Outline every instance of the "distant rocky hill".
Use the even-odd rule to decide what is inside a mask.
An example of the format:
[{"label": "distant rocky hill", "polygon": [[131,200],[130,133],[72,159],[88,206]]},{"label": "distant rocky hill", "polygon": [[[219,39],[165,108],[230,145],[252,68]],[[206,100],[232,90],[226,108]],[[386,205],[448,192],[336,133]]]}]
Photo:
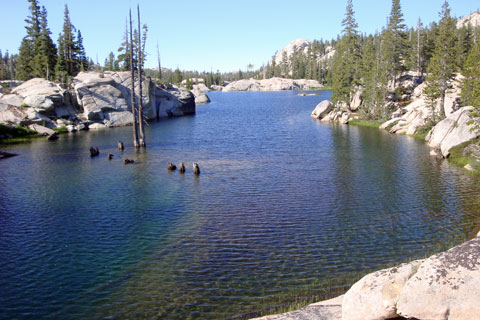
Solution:
[{"label": "distant rocky hill", "polygon": [[310,90],[308,89],[318,88],[323,86],[319,82],[315,80],[297,79],[298,80],[290,79],[279,78],[273,77],[275,78],[258,80],[254,79],[245,79],[233,82],[224,87],[223,91],[227,92],[238,91],[271,91],[294,90]]},{"label": "distant rocky hill", "polygon": [[475,27],[480,26],[480,11],[477,11],[465,17],[458,19],[457,24],[457,28],[460,28],[464,26],[469,24],[473,27]]},{"label": "distant rocky hill", "polygon": [[[295,50],[302,52],[305,54],[307,54],[309,48],[312,48],[312,42],[302,39],[296,39],[291,42],[280,50],[276,52],[274,58],[277,65],[282,63],[283,57],[285,52],[287,57],[289,60],[292,56]],[[335,51],[333,47],[329,45],[325,49],[317,58],[319,62],[320,61],[325,60],[330,58],[334,56]]]},{"label": "distant rocky hill", "polygon": [[263,71],[266,78],[279,77],[301,79],[316,79],[323,83],[327,82],[325,76],[329,67],[329,63],[335,52],[334,47],[334,41],[310,41],[301,39],[294,40],[274,54]]}]

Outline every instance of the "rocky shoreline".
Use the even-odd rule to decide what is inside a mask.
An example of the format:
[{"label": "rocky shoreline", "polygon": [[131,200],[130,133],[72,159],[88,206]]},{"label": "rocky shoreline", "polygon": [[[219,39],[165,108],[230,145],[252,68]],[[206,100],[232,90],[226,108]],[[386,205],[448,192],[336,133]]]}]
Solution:
[{"label": "rocky shoreline", "polygon": [[224,87],[216,87],[217,90],[226,92],[249,91],[273,91],[296,90],[308,90],[325,87],[316,80],[298,79],[289,79],[274,77],[269,79],[245,79],[232,82],[228,84]]},{"label": "rocky shoreline", "polygon": [[[63,129],[69,132],[131,125],[133,121],[131,110],[130,88],[131,77],[129,72],[81,72],[73,80],[72,86],[68,88],[44,79],[38,78],[32,79],[19,85],[9,92],[0,94],[0,124],[12,128],[18,126],[23,126],[35,131],[40,134],[44,134],[46,129]],[[168,117],[176,117],[195,114],[196,110],[195,96],[189,91],[171,86],[167,87],[157,86],[150,78],[143,81],[143,95],[144,115],[146,120],[151,120]],[[11,138],[8,133],[0,136],[0,138]],[[135,84],[138,93],[139,87],[138,80]]]},{"label": "rocky shoreline", "polygon": [[[480,128],[473,127],[474,122],[480,123],[479,118],[472,118],[471,113],[474,107],[468,106],[460,107],[460,90],[459,86],[461,79],[460,74],[447,92],[443,113],[447,116],[431,127],[432,113],[440,114],[442,110],[438,105],[434,108],[429,107],[423,91],[425,87],[422,77],[410,74],[398,79],[399,86],[405,94],[396,101],[390,103],[389,108],[396,108],[392,115],[391,119],[381,124],[379,128],[393,134],[400,134],[423,138],[432,149],[431,155],[440,158],[449,158],[452,149],[459,146],[465,146],[467,151],[464,156],[473,159],[464,168],[471,171],[480,171],[480,144],[474,140],[480,138]],[[350,103],[350,110],[343,106],[335,107],[328,101],[321,101],[311,113],[311,117],[324,122],[336,122],[347,124],[355,120],[363,119],[359,112],[362,105],[361,91],[358,91]]]}]

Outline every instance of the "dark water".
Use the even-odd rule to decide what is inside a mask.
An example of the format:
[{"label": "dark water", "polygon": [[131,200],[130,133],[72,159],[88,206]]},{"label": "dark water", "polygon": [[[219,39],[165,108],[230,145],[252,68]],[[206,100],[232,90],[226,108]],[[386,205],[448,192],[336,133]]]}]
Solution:
[{"label": "dark water", "polygon": [[[333,287],[336,279],[352,273],[410,259],[463,241],[475,231],[480,220],[480,181],[445,162],[438,162],[430,156],[424,143],[404,136],[390,135],[379,130],[321,123],[311,119],[309,114],[318,102],[330,96],[330,92],[321,92],[321,96],[298,97],[295,92],[271,93],[210,93],[213,103],[198,107],[198,115],[152,123],[147,129],[148,150],[135,154],[131,147],[131,127],[62,136],[58,142],[37,141],[3,148],[21,156],[0,161],[0,319],[22,318],[83,319],[97,318],[222,319],[294,300],[297,290],[322,280]],[[166,166],[169,161],[187,163],[187,174],[167,173]],[[92,145],[99,145],[101,157],[90,159],[87,149]],[[202,173],[197,179],[193,176],[191,166],[193,161],[199,162]],[[117,139],[129,142],[123,155],[116,148]],[[122,156],[135,159],[135,164],[124,166]],[[112,161],[106,160],[108,151],[116,155]]]}]

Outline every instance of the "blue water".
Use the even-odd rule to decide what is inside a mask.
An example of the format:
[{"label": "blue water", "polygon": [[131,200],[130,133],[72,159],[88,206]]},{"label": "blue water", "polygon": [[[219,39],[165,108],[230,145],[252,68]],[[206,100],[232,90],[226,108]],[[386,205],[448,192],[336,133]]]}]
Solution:
[{"label": "blue water", "polygon": [[[310,113],[318,102],[330,97],[330,91],[319,91],[320,96],[298,97],[296,92],[266,92],[209,93],[212,103],[197,107],[197,115],[151,123],[146,129],[148,149],[137,154],[131,146],[131,127],[62,135],[56,143],[40,140],[1,148],[21,155],[0,161],[0,318],[92,319],[98,318],[223,319],[294,301],[296,293],[307,286],[317,289],[313,283],[342,288],[349,284],[335,281],[349,274],[403,261],[443,249],[466,239],[477,230],[480,220],[480,180],[445,162],[435,160],[424,143],[405,136],[391,135],[377,129],[322,123],[310,118]],[[185,175],[166,171],[167,163],[184,161],[188,169]],[[90,158],[88,148],[93,145],[100,147],[100,158]],[[192,162],[198,162],[202,172],[198,178],[192,174]],[[116,149],[118,139],[126,143],[123,154]],[[134,165],[123,165],[124,157],[135,159]],[[116,156],[110,161],[106,158],[109,151]]]}]

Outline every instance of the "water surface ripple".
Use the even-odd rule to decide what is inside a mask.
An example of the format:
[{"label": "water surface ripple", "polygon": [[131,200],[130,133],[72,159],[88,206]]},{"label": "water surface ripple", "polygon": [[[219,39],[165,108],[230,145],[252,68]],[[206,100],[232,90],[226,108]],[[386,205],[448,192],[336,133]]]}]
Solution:
[{"label": "water surface ripple", "polygon": [[[0,161],[0,318],[90,319],[95,318],[223,319],[292,301],[301,289],[309,287],[314,294],[322,286],[341,287],[347,284],[335,280],[356,272],[410,259],[459,243],[472,235],[479,223],[479,180],[444,162],[439,162],[430,156],[424,143],[405,136],[396,136],[374,129],[321,123],[308,117],[314,106],[332,93],[323,91],[319,96],[298,97],[295,92],[257,93],[211,93],[212,104],[198,107],[196,116],[151,123],[147,128],[148,150],[136,154],[131,147],[131,127],[66,135],[53,143],[41,140],[4,148],[21,156]],[[186,175],[165,170],[168,161],[187,163]],[[100,158],[90,158],[87,151],[92,144],[101,149]],[[200,177],[193,177],[191,163],[199,162],[202,172]],[[126,141],[127,149],[123,154],[115,149],[118,140]],[[122,156],[136,159],[135,164],[124,166]],[[112,161],[106,160],[108,151],[116,155]]]}]

